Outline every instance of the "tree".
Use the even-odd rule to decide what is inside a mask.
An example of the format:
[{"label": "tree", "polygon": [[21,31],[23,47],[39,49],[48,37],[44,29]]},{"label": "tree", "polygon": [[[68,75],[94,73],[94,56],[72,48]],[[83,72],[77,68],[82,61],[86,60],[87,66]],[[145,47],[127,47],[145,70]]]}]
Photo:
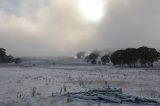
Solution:
[{"label": "tree", "polygon": [[4,63],[8,63],[13,62],[14,57],[10,55],[8,57],[7,55],[3,57],[3,61]]},{"label": "tree", "polygon": [[92,64],[96,64],[96,60],[98,59],[99,55],[100,54],[92,52],[89,56],[89,59]]},{"label": "tree", "polygon": [[86,56],[84,60],[85,62],[89,63],[89,56]]},{"label": "tree", "polygon": [[158,60],[159,54],[159,52],[154,48],[148,48],[147,55],[147,61],[148,63],[147,64],[152,67],[153,67],[153,63]]},{"label": "tree", "polygon": [[125,56],[125,50],[118,50],[114,52],[111,56],[111,60],[114,65],[118,65],[122,66],[125,62],[124,60]]},{"label": "tree", "polygon": [[6,50],[4,48],[0,48],[0,63],[8,63],[13,62],[17,63],[21,62],[20,59],[21,58],[14,58],[14,57],[10,55],[6,55]]},{"label": "tree", "polygon": [[135,67],[135,65],[137,61],[138,57],[137,56],[137,49],[133,48],[127,48],[125,51],[125,55],[124,62],[125,60],[124,64],[125,63],[130,67]]},{"label": "tree", "polygon": [[138,53],[138,57],[140,61],[141,65],[141,67],[146,67],[147,65],[153,67],[153,63],[158,60],[159,54],[159,53],[155,48],[141,47],[137,49]]},{"label": "tree", "polygon": [[137,54],[139,61],[141,65],[141,67],[146,67],[147,59],[147,55],[148,47],[141,47],[137,49]]},{"label": "tree", "polygon": [[87,57],[86,55],[85,60],[88,64],[90,62],[92,64],[97,64],[96,60],[98,59],[99,55],[99,53],[95,52],[90,53]]},{"label": "tree", "polygon": [[0,62],[4,62],[4,58],[6,57],[6,50],[4,48],[0,48]]},{"label": "tree", "polygon": [[105,55],[101,57],[101,60],[102,64],[105,64],[110,62],[109,55],[105,54]]},{"label": "tree", "polygon": [[84,57],[85,53],[84,51],[80,51],[82,52],[78,52],[76,55],[77,58],[80,59]]}]

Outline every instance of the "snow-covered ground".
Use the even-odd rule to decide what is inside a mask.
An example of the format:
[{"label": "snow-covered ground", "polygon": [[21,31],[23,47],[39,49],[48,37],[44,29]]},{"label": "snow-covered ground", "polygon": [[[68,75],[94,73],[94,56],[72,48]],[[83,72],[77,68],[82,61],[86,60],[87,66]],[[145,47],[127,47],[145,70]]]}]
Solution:
[{"label": "snow-covered ground", "polygon": [[[100,104],[96,102],[77,100],[67,103],[66,98],[60,97],[59,94],[62,94],[67,92],[84,91],[91,89],[99,88],[108,86],[122,88],[124,93],[133,95],[138,96],[153,98],[160,101],[160,69],[156,68],[151,69],[134,68],[136,69],[114,67],[110,65],[105,66],[79,65],[52,65],[45,67],[33,67],[11,66],[0,66],[0,106],[135,106],[135,104],[124,104],[120,105],[112,104],[108,104],[102,103]],[[33,88],[35,89],[36,93],[35,97],[32,97]],[[66,92],[65,91],[66,88]]]}]

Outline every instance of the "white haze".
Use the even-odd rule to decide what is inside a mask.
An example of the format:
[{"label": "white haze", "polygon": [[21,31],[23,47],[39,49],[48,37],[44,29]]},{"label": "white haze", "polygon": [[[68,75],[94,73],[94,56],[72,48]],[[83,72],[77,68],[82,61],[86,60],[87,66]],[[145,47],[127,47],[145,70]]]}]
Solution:
[{"label": "white haze", "polygon": [[78,0],[0,0],[0,46],[6,49],[11,54],[18,56],[46,56],[44,57],[53,56],[73,56],[77,52],[81,50],[90,50],[97,49],[101,50],[106,49],[113,49],[131,47],[148,46],[152,47],[159,48],[160,42],[160,11],[159,0],[112,0],[106,5],[105,14],[104,18],[99,23],[89,22],[86,19],[85,21],[78,7]]}]

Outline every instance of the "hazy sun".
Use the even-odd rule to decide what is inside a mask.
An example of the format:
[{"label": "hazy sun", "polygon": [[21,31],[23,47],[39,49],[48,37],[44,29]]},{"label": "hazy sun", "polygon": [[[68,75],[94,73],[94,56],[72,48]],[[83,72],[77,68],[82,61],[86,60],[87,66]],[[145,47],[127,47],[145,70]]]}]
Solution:
[{"label": "hazy sun", "polygon": [[90,21],[97,22],[101,20],[103,18],[104,14],[104,5],[103,0],[79,0],[80,8],[80,10],[86,19]]}]

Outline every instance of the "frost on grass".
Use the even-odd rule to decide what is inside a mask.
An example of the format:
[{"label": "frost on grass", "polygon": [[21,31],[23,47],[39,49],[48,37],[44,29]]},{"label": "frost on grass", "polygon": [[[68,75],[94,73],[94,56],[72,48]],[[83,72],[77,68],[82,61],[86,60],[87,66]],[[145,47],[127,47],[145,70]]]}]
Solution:
[{"label": "frost on grass", "polygon": [[[99,103],[96,102],[90,102],[79,100],[73,101],[69,100],[58,95],[62,95],[69,92],[76,92],[87,91],[92,89],[96,89],[102,87],[109,87],[107,86],[122,88],[125,94],[138,96],[148,98],[152,98],[159,101],[160,95],[160,73],[159,69],[141,69],[117,68],[110,66],[79,66],[73,65],[75,66],[68,65],[60,66],[51,66],[46,68],[34,67],[23,67],[13,66],[8,67],[6,66],[0,67],[0,102],[1,106],[53,106],[57,105],[58,106],[73,105],[77,106],[81,105],[86,106],[92,105],[93,106],[99,106]],[[113,106],[110,104],[100,103],[101,106]],[[69,103],[66,101],[71,101]]]}]

